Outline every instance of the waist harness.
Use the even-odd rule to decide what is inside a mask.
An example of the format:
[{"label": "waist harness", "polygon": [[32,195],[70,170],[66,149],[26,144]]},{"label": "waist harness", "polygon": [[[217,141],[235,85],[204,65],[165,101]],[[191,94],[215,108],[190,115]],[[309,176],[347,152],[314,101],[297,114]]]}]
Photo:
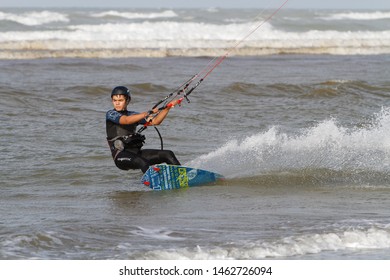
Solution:
[{"label": "waist harness", "polygon": [[118,136],[114,138],[110,139],[107,139],[109,145],[114,159],[115,159],[119,152],[120,152],[126,149],[136,148],[139,149],[144,145],[145,141],[145,136],[141,134],[137,133],[134,133],[134,134],[122,136]]}]

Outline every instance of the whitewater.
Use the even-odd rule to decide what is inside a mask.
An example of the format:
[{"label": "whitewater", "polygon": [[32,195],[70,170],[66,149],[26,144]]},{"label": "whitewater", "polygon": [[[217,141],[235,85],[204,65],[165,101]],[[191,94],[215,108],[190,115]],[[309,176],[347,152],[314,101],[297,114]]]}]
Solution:
[{"label": "whitewater", "polygon": [[[178,56],[216,56],[241,39],[258,24],[266,20],[273,10],[254,11],[247,10],[203,9],[175,10],[163,9],[141,10],[126,9],[122,10],[100,9],[40,9],[32,10],[7,8],[0,11],[0,46],[1,50],[0,59],[29,59],[47,57],[107,57],[155,57]],[[343,55],[366,54],[386,54],[390,53],[389,11],[310,11],[285,9],[280,12],[277,18],[263,24],[260,32],[255,32],[241,44],[232,55],[242,56],[280,54],[330,54]]]}]

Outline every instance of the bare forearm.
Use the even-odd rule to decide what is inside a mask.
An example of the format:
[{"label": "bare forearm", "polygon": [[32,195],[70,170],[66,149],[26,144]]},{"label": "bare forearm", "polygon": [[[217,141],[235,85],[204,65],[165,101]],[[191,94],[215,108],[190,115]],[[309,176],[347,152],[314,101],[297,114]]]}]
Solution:
[{"label": "bare forearm", "polygon": [[137,114],[128,116],[122,116],[120,119],[120,124],[125,124],[125,125],[137,123],[139,122],[148,116],[148,113],[146,112],[145,112]]},{"label": "bare forearm", "polygon": [[161,124],[163,120],[164,120],[168,113],[170,109],[171,108],[166,108],[161,111],[160,112],[156,117],[152,119],[151,124],[153,125],[157,125]]}]

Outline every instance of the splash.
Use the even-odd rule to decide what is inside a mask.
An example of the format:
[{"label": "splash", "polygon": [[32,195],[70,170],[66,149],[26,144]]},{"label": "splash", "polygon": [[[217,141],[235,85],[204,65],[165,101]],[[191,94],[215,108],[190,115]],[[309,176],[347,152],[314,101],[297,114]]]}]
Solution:
[{"label": "splash", "polygon": [[388,174],[390,170],[390,108],[383,108],[381,112],[374,116],[370,124],[364,127],[347,128],[339,125],[335,119],[331,119],[323,121],[314,126],[304,130],[296,135],[290,135],[273,126],[267,131],[247,137],[241,141],[237,140],[230,141],[218,149],[208,154],[199,157],[188,164],[195,167],[214,170],[223,174],[229,174],[229,178],[239,178],[286,172],[301,172],[309,170],[324,170],[356,174]]}]

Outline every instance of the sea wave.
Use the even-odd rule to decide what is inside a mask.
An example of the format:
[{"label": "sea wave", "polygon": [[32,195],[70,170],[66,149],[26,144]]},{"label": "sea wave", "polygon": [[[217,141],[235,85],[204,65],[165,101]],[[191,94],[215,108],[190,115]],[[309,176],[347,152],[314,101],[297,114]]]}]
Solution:
[{"label": "sea wave", "polygon": [[[112,255],[101,255],[100,248],[93,247],[89,239],[85,240],[86,243],[81,246],[72,247],[80,240],[67,230],[58,232],[46,231],[16,234],[12,234],[0,241],[1,246],[0,259],[59,259],[76,257],[80,258],[111,258],[158,259],[162,260],[179,259],[186,260],[229,259],[233,260],[256,259],[268,259],[311,258],[316,258],[316,254],[324,254],[331,255],[336,252],[339,259],[342,250],[349,259],[353,259],[354,252],[358,253],[364,250],[386,250],[390,248],[390,234],[389,225],[376,223],[370,225],[337,225],[337,229],[318,229],[318,233],[312,232],[288,236],[272,240],[267,239],[237,240],[216,245],[199,245],[192,247],[167,248],[154,250],[134,251],[133,244],[125,243],[120,243],[111,251]],[[160,239],[164,241],[182,241],[183,237],[172,237],[169,230],[163,232],[163,239],[160,231],[140,228],[141,236]],[[139,231],[134,233],[139,236]]]},{"label": "sea wave", "polygon": [[8,237],[0,241],[1,248],[0,253],[0,259],[16,259],[23,258],[38,259],[43,259],[48,257],[39,253],[40,249],[46,249],[60,247],[64,246],[64,241],[57,233],[50,231],[41,232],[28,234],[18,234],[8,235]]},{"label": "sea wave", "polygon": [[350,259],[353,254],[353,251],[365,249],[369,250],[386,249],[390,248],[390,232],[388,226],[374,226],[365,229],[357,227],[320,233],[312,233],[286,237],[276,241],[271,241],[235,242],[225,246],[205,247],[200,245],[195,248],[186,248],[171,250],[157,250],[144,253],[144,259],[196,259],[200,260],[209,259],[255,259],[278,258],[289,258],[297,256],[306,256],[306,258],[314,258],[316,254],[326,252],[347,251]]},{"label": "sea wave", "polygon": [[351,12],[337,13],[326,16],[322,16],[319,18],[326,20],[375,20],[390,19],[390,12],[377,11],[375,12]]},{"label": "sea wave", "polygon": [[[224,26],[210,25],[205,26],[195,23],[184,24],[163,22],[159,24],[152,23],[134,24],[117,24],[70,26],[67,30],[22,32],[18,31],[0,33],[1,59],[16,58],[32,58],[65,56],[92,57],[109,57],[132,56],[154,57],[175,56],[211,56],[220,55],[230,49],[229,54],[247,56],[277,54],[330,54],[345,55],[368,54],[381,54],[390,53],[390,31],[364,32],[317,31],[313,30],[303,33],[279,31],[271,28],[263,30],[242,43],[237,48],[231,49],[240,40],[245,29],[242,25],[233,24]],[[231,32],[225,33],[227,27]],[[206,32],[199,32],[200,28]],[[188,33],[188,29],[194,31]]]},{"label": "sea wave", "polygon": [[[209,16],[197,10],[123,10],[75,10],[57,9],[59,10],[24,11],[8,10],[0,13],[0,22],[4,23],[0,29],[0,59],[59,57],[139,57],[190,56],[218,56],[230,49],[229,55],[251,56],[277,54],[336,54],[340,55],[373,54],[390,54],[390,32],[382,23],[372,24],[363,24],[359,27],[354,26],[347,30],[343,24],[324,25],[318,22],[318,16],[328,20],[351,18],[356,19],[377,19],[390,17],[390,12],[350,12],[326,14],[298,13],[288,12],[286,16],[270,21],[253,20],[246,12],[216,11],[217,15]],[[291,25],[291,21],[284,21],[292,17],[306,24]]]},{"label": "sea wave", "polygon": [[121,12],[113,10],[109,10],[111,11],[107,11],[98,13],[94,13],[90,16],[99,18],[104,17],[117,17],[129,19],[145,19],[166,18],[174,18],[179,16],[173,11],[171,10],[168,10],[160,12],[148,12],[144,13],[140,12]]},{"label": "sea wave", "polygon": [[35,11],[27,12],[20,14],[0,12],[0,21],[9,21],[28,26],[37,26],[55,22],[64,22],[66,23],[70,21],[67,15],[62,13],[52,11],[48,11],[44,10],[45,11]]}]

